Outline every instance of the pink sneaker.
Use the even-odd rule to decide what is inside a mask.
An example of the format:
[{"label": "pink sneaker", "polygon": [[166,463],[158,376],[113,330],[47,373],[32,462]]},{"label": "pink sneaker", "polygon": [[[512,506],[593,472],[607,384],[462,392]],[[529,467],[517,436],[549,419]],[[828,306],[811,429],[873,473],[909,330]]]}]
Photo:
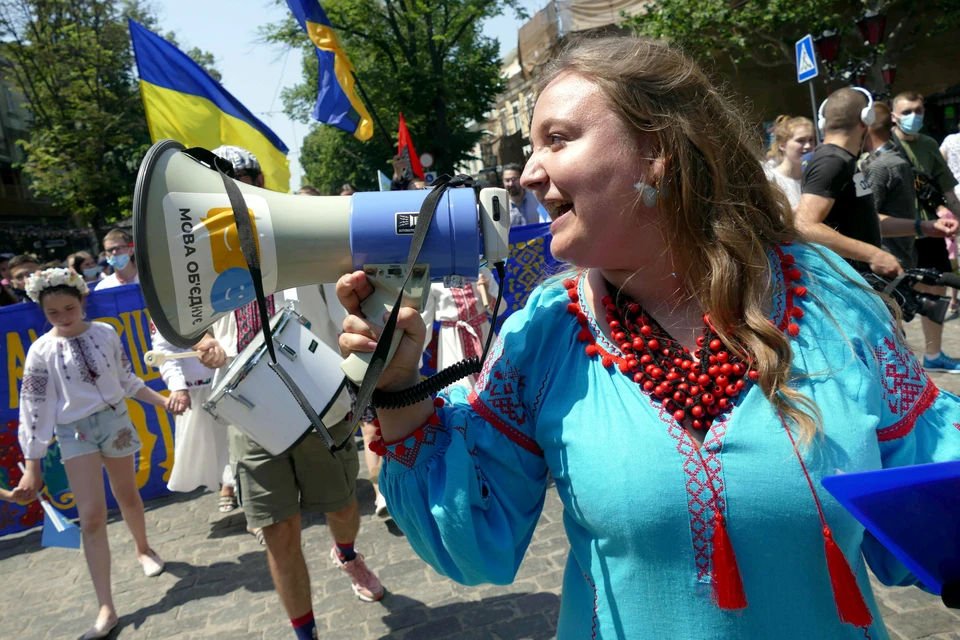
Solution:
[{"label": "pink sneaker", "polygon": [[377,576],[366,566],[362,554],[357,554],[354,560],[344,562],[340,558],[335,546],[331,551],[330,555],[332,562],[351,578],[353,591],[360,600],[367,602],[379,601],[383,596],[383,588]]}]

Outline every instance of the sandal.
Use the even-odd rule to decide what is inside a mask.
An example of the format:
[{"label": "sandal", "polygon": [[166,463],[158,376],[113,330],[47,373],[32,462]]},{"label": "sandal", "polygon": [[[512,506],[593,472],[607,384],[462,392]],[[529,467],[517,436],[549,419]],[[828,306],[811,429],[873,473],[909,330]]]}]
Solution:
[{"label": "sandal", "polygon": [[219,512],[224,514],[229,513],[237,509],[239,506],[237,499],[235,495],[219,495],[218,508]]},{"label": "sandal", "polygon": [[262,527],[254,530],[247,529],[251,534],[255,536],[259,545],[265,548],[265,540],[263,531]]},{"label": "sandal", "polygon": [[150,548],[149,555],[146,561],[138,559],[142,567],[145,577],[155,577],[160,575],[164,569],[164,562],[154,550]]},{"label": "sandal", "polygon": [[94,640],[108,637],[119,624],[119,618],[114,618],[114,619],[103,624],[96,624],[81,637],[81,640]]}]

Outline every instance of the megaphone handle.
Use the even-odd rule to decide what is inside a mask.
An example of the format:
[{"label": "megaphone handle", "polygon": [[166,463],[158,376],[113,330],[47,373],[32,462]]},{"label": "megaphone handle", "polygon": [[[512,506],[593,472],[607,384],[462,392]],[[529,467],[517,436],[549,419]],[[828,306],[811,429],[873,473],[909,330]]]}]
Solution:
[{"label": "megaphone handle", "polygon": [[[370,353],[354,353],[349,356],[341,363],[341,367],[344,373],[350,380],[356,384],[361,384],[366,371],[373,355],[371,351]],[[395,332],[392,338],[389,352],[387,358],[388,364],[394,355],[403,337],[403,332]]]},{"label": "megaphone handle", "polygon": [[[390,312],[396,300],[397,290],[383,285],[376,277],[372,277],[371,282],[374,288],[374,292],[361,303],[361,310],[366,318],[375,324],[382,327],[382,318],[384,314]],[[356,384],[361,384],[372,357],[372,353],[355,353],[350,355],[340,364],[345,375]],[[393,336],[386,361],[389,363],[395,353],[403,335],[403,331],[396,331]]]}]

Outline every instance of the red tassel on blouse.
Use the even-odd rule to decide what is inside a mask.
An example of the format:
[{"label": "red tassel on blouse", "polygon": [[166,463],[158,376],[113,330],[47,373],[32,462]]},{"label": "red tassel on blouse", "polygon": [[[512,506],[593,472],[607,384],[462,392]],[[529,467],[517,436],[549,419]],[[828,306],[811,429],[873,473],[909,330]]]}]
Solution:
[{"label": "red tassel on blouse", "polygon": [[712,544],[713,549],[711,577],[714,585],[716,603],[722,610],[737,610],[745,608],[747,604],[744,588],[731,541],[725,525],[725,521],[721,513],[717,510],[714,521]]},{"label": "red tassel on blouse", "polygon": [[872,625],[873,619],[856,579],[842,551],[832,537],[832,533],[826,522],[820,501],[795,440],[781,413],[780,416],[782,424],[790,440],[812,495],[822,527],[821,531],[824,538],[827,566],[839,618],[843,622],[866,630]]},{"label": "red tassel on blouse", "polygon": [[832,537],[832,533],[828,527],[824,527],[823,531],[827,563],[836,605],[841,622],[850,624],[856,627],[869,628],[873,621],[871,612],[865,602],[861,591],[854,575],[843,553]]}]

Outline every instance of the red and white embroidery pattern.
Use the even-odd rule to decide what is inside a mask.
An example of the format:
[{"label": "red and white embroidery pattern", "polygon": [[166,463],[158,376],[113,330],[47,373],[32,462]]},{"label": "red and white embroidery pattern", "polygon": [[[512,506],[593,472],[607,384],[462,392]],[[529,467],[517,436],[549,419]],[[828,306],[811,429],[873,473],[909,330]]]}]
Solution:
[{"label": "red and white embroidery pattern", "polygon": [[715,510],[725,512],[724,486],[720,453],[726,429],[726,420],[715,422],[708,433],[709,436],[698,453],[691,438],[684,428],[673,419],[669,412],[661,408],[659,417],[668,425],[668,434],[677,441],[677,452],[684,457],[683,467],[686,474],[686,485],[691,532],[697,569],[697,579],[701,580],[710,575],[710,568],[713,551],[711,541]]},{"label": "red and white embroidery pattern", "polygon": [[520,427],[532,428],[532,422],[523,401],[526,384],[526,375],[513,365],[508,357],[504,357],[502,340],[498,337],[488,356],[475,389],[468,398],[471,407],[490,424],[513,442],[535,455],[543,457],[543,451],[532,437],[523,431]]},{"label": "red and white embroidery pattern", "polygon": [[31,371],[23,377],[21,392],[24,396],[30,396],[33,400],[43,402],[46,398],[46,390],[49,377],[46,371]]},{"label": "red and white embroidery pattern", "polygon": [[919,416],[930,407],[939,394],[938,388],[928,377],[914,354],[896,337],[897,328],[893,325],[890,335],[883,338],[875,348],[875,355],[879,364],[880,382],[883,388],[883,400],[885,407],[896,421],[891,425],[878,430],[878,439],[883,442],[902,438],[911,432]]},{"label": "red and white embroidery pattern", "polygon": [[412,468],[416,461],[422,446],[426,444],[432,446],[436,444],[437,434],[445,430],[442,425],[437,425],[427,424],[422,427],[423,433],[423,437],[421,441],[410,437],[403,439],[404,446],[402,455],[396,454],[396,447],[386,447],[383,454],[384,457],[398,462],[408,468]]},{"label": "red and white embroidery pattern", "polygon": [[498,335],[495,339],[489,351],[480,373],[479,378],[476,384],[475,389],[477,393],[482,393],[485,389],[487,385],[487,381],[490,376],[491,372],[502,356],[504,348],[502,337]]},{"label": "red and white embroidery pattern", "polygon": [[79,371],[82,381],[91,384],[96,384],[96,379],[100,376],[100,372],[87,343],[83,337],[72,338],[67,340],[73,360]]}]

